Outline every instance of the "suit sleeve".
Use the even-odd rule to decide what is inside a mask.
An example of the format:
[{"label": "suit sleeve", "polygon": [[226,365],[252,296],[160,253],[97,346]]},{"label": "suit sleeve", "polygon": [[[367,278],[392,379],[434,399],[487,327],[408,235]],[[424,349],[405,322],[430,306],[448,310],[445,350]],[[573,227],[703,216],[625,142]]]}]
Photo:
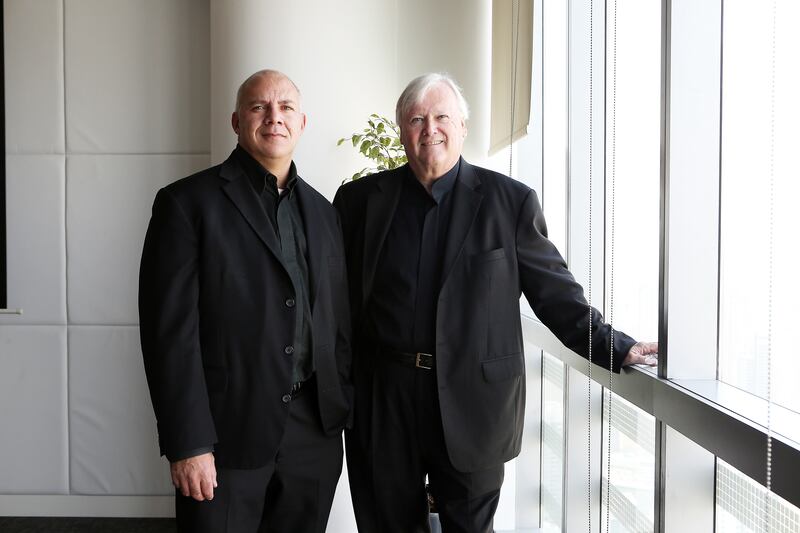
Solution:
[{"label": "suit sleeve", "polygon": [[199,342],[199,315],[198,240],[192,224],[184,211],[168,190],[163,189],[157,194],[153,207],[152,217],[146,234],[140,269],[139,292],[140,333],[145,369],[158,428],[161,453],[169,458],[179,457],[189,450],[211,448],[217,441],[216,434],[210,411]]},{"label": "suit sleeve", "polygon": [[[340,288],[336,295],[334,305],[336,309],[338,326],[337,332],[336,351],[337,365],[339,369],[343,390],[350,406],[350,410],[346,426],[351,429],[353,421],[353,414],[354,392],[352,382],[352,346],[351,342],[352,334],[347,271],[345,271]],[[337,227],[336,236],[339,249],[344,255],[344,248],[340,218],[337,211]]]},{"label": "suit sleeve", "polygon": [[547,230],[543,214],[535,192],[531,189],[523,203],[517,223],[516,242],[521,288],[536,315],[556,336],[564,345],[585,358],[589,356],[590,325],[590,308],[591,312],[591,329],[592,361],[606,369],[610,366],[609,356],[613,339],[613,370],[618,373],[622,362],[635,341],[621,331],[614,330],[606,323],[598,310],[589,306],[584,296],[583,289],[567,268],[566,263],[556,248],[547,238]]},{"label": "suit sleeve", "polygon": [[354,273],[360,272],[360,268],[356,265],[350,264],[355,255],[350,246],[354,246],[354,218],[351,206],[348,205],[348,195],[343,186],[338,189],[333,201],[333,205],[337,212],[343,240],[343,245],[346,261],[348,285],[350,320],[351,328],[356,327],[358,322],[360,298],[360,293],[357,292],[359,280],[354,280]]}]

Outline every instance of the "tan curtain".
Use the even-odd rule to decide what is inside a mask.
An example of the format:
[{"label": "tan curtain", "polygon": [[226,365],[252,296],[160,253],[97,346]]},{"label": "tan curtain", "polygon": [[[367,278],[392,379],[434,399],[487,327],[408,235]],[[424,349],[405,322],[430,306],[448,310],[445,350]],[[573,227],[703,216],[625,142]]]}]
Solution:
[{"label": "tan curtain", "polygon": [[492,74],[491,97],[491,117],[489,155],[492,155],[527,134],[530,114],[533,32],[533,0],[492,0]]}]

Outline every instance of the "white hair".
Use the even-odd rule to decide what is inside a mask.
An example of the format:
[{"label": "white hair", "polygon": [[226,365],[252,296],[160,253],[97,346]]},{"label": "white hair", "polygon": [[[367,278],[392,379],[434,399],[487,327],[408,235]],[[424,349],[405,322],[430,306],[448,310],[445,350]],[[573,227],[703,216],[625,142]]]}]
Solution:
[{"label": "white hair", "polygon": [[469,117],[469,108],[461,89],[452,77],[445,73],[428,73],[414,79],[409,83],[400,96],[397,102],[396,109],[396,121],[398,125],[401,125],[404,116],[410,107],[420,102],[428,91],[434,86],[439,84],[443,84],[450,88],[456,97],[458,107],[463,119],[466,121]]}]

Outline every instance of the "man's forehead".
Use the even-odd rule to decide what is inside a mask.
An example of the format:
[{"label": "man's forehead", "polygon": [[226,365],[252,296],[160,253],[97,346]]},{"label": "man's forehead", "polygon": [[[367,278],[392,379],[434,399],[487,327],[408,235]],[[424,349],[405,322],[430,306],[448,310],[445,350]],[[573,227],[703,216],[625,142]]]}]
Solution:
[{"label": "man's forehead", "polygon": [[427,94],[420,100],[412,104],[409,108],[409,113],[416,113],[426,111],[447,111],[449,112],[458,111],[458,106],[454,96],[450,96],[443,92],[442,94],[436,95]]},{"label": "man's forehead", "polygon": [[297,103],[298,99],[295,95],[287,95],[271,92],[265,92],[261,93],[251,94],[246,98],[246,102],[251,103],[266,102],[270,102],[274,101],[278,103]]},{"label": "man's forehead", "polygon": [[253,80],[244,90],[248,100],[260,100],[267,96],[270,99],[276,99],[280,101],[297,101],[299,98],[299,94],[293,83],[287,77],[269,76],[263,76]]}]

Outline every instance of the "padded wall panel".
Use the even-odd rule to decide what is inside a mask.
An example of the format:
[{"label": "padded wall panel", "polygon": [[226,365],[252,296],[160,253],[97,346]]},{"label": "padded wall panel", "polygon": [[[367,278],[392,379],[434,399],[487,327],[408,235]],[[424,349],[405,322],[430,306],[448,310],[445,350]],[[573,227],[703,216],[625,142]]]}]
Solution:
[{"label": "padded wall panel", "polygon": [[67,104],[67,146],[70,153],[207,153],[209,149],[209,3],[192,0],[65,0],[65,60]]},{"label": "padded wall panel", "polygon": [[0,494],[65,494],[68,490],[67,365],[66,326],[15,326],[1,325],[0,330],[0,422],[3,431],[0,440]]},{"label": "padded wall panel", "polygon": [[63,17],[62,0],[4,0],[5,89],[6,107],[6,152],[11,153],[64,153],[64,110]]},{"label": "padded wall panel", "polygon": [[10,155],[6,157],[7,170],[6,185],[8,292],[8,304],[10,308],[23,309],[23,315],[0,315],[0,324],[66,324],[66,262],[65,258],[64,193],[64,155]]},{"label": "padded wall panel", "polygon": [[71,326],[69,330],[69,396],[71,491],[77,494],[154,495],[175,493],[170,481],[168,462],[159,457],[155,422],[144,373],[137,327]]},{"label": "padded wall panel", "polygon": [[138,273],[143,241],[155,194],[160,187],[206,167],[208,163],[208,155],[188,156],[144,155],[140,156],[67,156],[67,256],[68,308],[70,324],[107,324],[130,325],[138,323]]}]

